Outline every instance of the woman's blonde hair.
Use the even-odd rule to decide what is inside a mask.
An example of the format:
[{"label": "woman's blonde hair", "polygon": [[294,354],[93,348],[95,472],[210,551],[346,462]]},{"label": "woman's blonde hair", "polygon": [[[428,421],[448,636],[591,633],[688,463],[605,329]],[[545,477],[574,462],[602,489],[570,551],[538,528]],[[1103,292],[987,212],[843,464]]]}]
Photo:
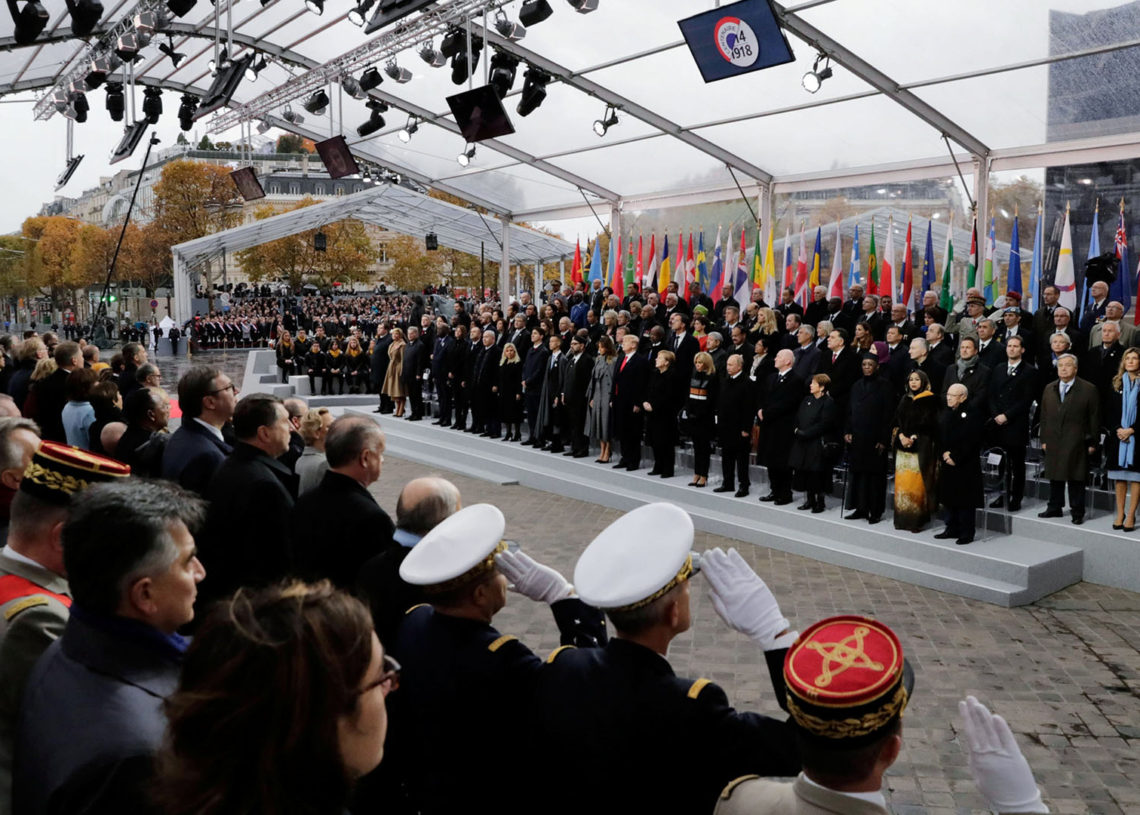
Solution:
[{"label": "woman's blonde hair", "polygon": [[323,422],[322,417],[329,414],[328,408],[310,408],[302,418],[299,426],[298,431],[307,446],[312,446],[319,436],[323,427]]},{"label": "woman's blonde hair", "polygon": [[53,358],[49,357],[38,361],[30,378],[31,381],[36,382],[40,381],[48,377],[58,369],[58,365]]},{"label": "woman's blonde hair", "polygon": [[1117,373],[1112,380],[1113,389],[1117,392],[1121,392],[1123,388],[1123,381],[1125,374],[1125,362],[1131,356],[1135,356],[1140,357],[1140,349],[1133,347],[1125,350],[1122,354]]}]

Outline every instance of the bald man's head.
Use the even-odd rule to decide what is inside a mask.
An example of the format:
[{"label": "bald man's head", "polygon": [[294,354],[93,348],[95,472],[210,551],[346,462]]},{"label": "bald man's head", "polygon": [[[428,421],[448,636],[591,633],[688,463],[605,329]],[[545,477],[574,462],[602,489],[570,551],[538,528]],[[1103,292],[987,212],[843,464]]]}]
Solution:
[{"label": "bald man's head", "polygon": [[451,482],[443,478],[431,476],[414,479],[405,485],[398,498],[396,512],[396,524],[398,528],[417,535],[424,535],[445,519],[461,508],[461,500],[458,488]]},{"label": "bald man's head", "polygon": [[100,433],[100,443],[108,455],[114,456],[119,442],[127,429],[127,425],[122,422],[110,422],[103,427]]}]

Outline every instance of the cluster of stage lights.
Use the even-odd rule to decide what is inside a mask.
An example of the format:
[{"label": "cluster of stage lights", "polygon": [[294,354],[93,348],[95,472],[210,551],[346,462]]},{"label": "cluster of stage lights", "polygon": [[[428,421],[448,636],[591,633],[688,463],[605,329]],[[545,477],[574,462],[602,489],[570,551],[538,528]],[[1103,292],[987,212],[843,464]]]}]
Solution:
[{"label": "cluster of stage lights", "polygon": [[[7,0],[7,4],[15,26],[14,39],[17,44],[26,45],[34,41],[43,31],[50,19],[50,15],[40,0],[26,0],[22,8],[19,4],[20,0]],[[66,0],[67,11],[71,18],[71,32],[78,37],[85,37],[90,35],[102,17],[104,9],[99,0]]]}]

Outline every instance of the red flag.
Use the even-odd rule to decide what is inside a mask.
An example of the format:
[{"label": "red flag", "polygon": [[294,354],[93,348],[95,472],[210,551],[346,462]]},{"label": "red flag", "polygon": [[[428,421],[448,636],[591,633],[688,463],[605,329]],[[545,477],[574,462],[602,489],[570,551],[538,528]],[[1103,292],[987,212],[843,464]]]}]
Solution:
[{"label": "red flag", "polygon": [[901,300],[902,304],[906,306],[909,312],[913,290],[913,271],[912,248],[912,224],[908,215],[908,226],[905,245],[905,255],[903,269],[902,294]]},{"label": "red flag", "polygon": [[640,289],[642,285],[643,265],[643,238],[639,233],[638,242],[638,246],[635,271],[635,281]]},{"label": "red flag", "polygon": [[572,266],[571,277],[571,281],[575,286],[583,281],[582,274],[582,262],[580,246],[576,238],[576,247]]},{"label": "red flag", "polygon": [[685,285],[686,287],[685,296],[688,302],[692,305],[691,283],[696,282],[696,265],[694,255],[694,239],[692,233],[690,233],[688,243],[685,266]]},{"label": "red flag", "polygon": [[619,234],[617,245],[617,252],[615,260],[613,290],[619,299],[624,298],[624,278],[622,248],[622,240]]}]

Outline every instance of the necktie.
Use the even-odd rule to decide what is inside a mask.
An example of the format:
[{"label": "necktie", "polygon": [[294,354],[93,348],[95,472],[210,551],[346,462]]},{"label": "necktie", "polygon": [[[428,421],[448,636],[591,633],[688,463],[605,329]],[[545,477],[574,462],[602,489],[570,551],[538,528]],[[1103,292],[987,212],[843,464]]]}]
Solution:
[{"label": "necktie", "polygon": [[838,354],[833,352],[832,359],[833,365],[836,360],[837,360]]},{"label": "necktie", "polygon": [[1014,366],[1009,366],[1008,370],[1008,374],[1009,376],[1013,376],[1014,375],[1016,371],[1016,367]]},{"label": "necktie", "polygon": [[1062,383],[1060,390],[1060,400],[1062,404],[1065,401],[1070,385],[1069,383]]}]

